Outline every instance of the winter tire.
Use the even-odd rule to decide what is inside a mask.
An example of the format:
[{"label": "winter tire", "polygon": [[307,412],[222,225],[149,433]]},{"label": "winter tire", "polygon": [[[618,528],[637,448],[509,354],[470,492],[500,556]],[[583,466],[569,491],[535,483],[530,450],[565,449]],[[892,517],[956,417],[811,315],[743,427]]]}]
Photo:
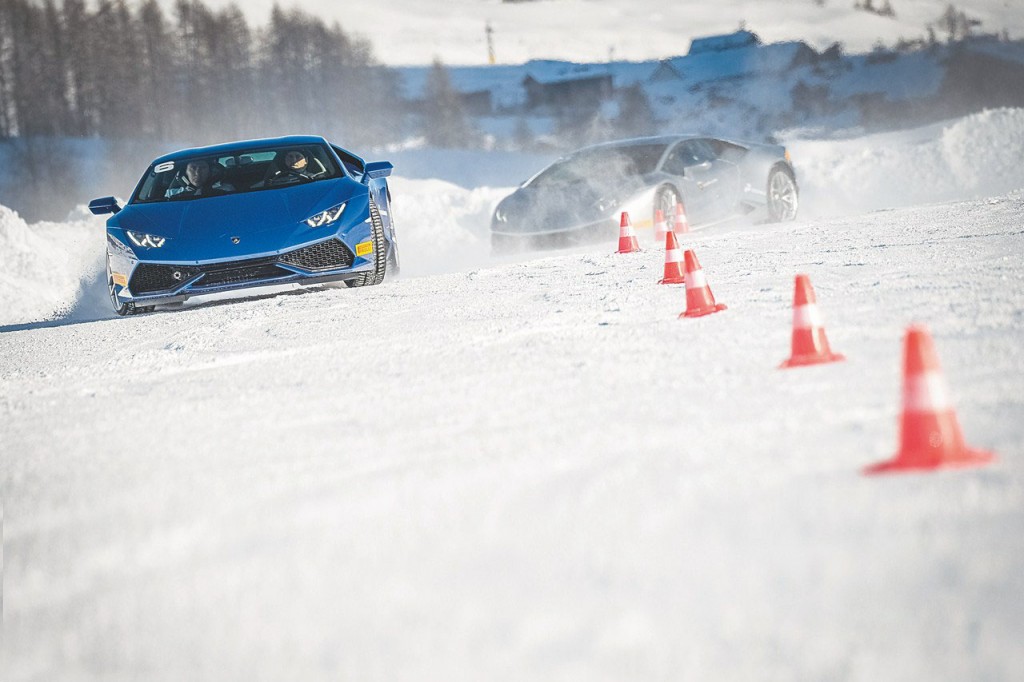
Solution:
[{"label": "winter tire", "polygon": [[787,222],[795,219],[799,205],[799,193],[794,177],[788,169],[782,166],[776,166],[770,171],[767,183],[767,204],[768,218],[770,222]]},{"label": "winter tire", "polygon": [[115,313],[120,316],[134,315],[134,314],[150,312],[155,308],[153,306],[145,307],[137,307],[134,302],[121,302],[117,296],[108,258],[106,270],[108,282],[108,293],[112,307]]},{"label": "winter tire", "polygon": [[346,280],[346,284],[350,287],[372,286],[382,283],[387,272],[388,257],[387,252],[387,243],[384,236],[383,222],[375,203],[371,199],[370,204],[371,230],[371,239],[373,243],[375,262],[373,271],[362,273],[356,278],[350,280]]},{"label": "winter tire", "polygon": [[677,190],[673,187],[669,185],[664,185],[657,190],[655,197],[652,215],[652,220],[657,210],[661,210],[666,221],[670,222],[674,220],[676,203],[681,203],[681,198]]}]

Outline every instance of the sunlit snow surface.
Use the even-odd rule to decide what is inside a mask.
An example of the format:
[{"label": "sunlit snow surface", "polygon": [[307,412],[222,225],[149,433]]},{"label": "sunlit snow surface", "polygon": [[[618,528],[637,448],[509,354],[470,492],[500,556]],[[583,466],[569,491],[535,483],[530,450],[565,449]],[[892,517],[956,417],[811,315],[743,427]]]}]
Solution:
[{"label": "sunlit snow surface", "polygon": [[[0,451],[3,463],[5,680],[508,680],[1011,680],[1024,668],[1024,196],[1006,188],[990,198],[817,218],[780,226],[721,226],[687,236],[725,313],[695,320],[677,320],[686,303],[682,286],[659,286],[663,256],[643,233],[644,253],[614,256],[612,244],[507,263],[486,256],[486,216],[499,191],[397,179],[394,190],[410,277],[363,290],[315,289],[123,319],[81,315],[40,325],[10,324],[0,332]],[[979,470],[867,479],[858,471],[896,450],[902,330],[915,320],[931,327],[968,442],[998,452],[996,464]],[[832,345],[848,362],[788,371],[774,369],[788,355],[793,275],[810,273]],[[815,164],[825,152],[810,145],[796,159]],[[910,180],[892,172],[890,191]],[[422,189],[435,203],[410,200]],[[825,185],[807,178],[810,195]]]}]

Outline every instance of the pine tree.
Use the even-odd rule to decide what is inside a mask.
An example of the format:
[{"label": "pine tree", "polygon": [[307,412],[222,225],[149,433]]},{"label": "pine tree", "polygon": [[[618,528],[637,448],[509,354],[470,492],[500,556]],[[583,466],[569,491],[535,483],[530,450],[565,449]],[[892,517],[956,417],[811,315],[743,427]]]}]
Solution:
[{"label": "pine tree", "polygon": [[17,133],[15,114],[12,104],[13,100],[13,77],[12,64],[13,42],[15,38],[13,31],[13,3],[3,2],[0,6],[0,140],[8,139]]},{"label": "pine tree", "polygon": [[638,83],[621,90],[619,98],[619,114],[614,123],[615,128],[618,133],[627,137],[636,137],[650,134],[655,130],[656,124],[654,113],[647,96],[642,87]]},{"label": "pine tree", "polygon": [[468,121],[460,96],[452,84],[448,71],[439,59],[435,59],[428,74],[424,95],[422,114],[423,135],[432,146],[447,148],[464,148],[472,145],[476,136]]},{"label": "pine tree", "polygon": [[166,19],[157,0],[146,0],[139,9],[140,70],[139,87],[144,106],[143,121],[140,132],[148,136],[163,139],[169,136],[176,108],[176,103],[171,89],[173,85],[173,47]]}]

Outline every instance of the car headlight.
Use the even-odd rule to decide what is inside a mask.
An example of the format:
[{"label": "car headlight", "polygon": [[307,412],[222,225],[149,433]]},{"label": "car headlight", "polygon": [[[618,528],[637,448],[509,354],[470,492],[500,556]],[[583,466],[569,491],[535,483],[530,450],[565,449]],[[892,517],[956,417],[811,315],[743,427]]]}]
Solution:
[{"label": "car headlight", "polygon": [[129,230],[125,231],[130,240],[137,246],[149,248],[161,248],[164,244],[167,238],[137,232]]},{"label": "car headlight", "polygon": [[599,212],[604,213],[613,209],[618,205],[618,200],[613,197],[609,198],[603,198],[599,200],[594,204]]},{"label": "car headlight", "polygon": [[497,222],[503,223],[507,222],[507,214],[503,208],[500,207],[495,210],[494,217],[494,221]]},{"label": "car headlight", "polygon": [[331,224],[337,221],[342,215],[346,207],[345,202],[340,205],[330,208],[315,215],[309,218],[305,221],[309,227],[314,228]]}]

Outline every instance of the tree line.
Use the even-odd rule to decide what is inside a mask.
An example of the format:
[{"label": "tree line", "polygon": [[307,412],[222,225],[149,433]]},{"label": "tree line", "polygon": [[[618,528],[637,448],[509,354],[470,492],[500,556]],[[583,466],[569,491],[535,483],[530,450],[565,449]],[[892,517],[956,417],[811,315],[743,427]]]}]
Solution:
[{"label": "tree line", "polygon": [[215,11],[200,0],[177,0],[167,13],[156,0],[130,4],[125,0],[0,0],[0,139],[35,137],[98,137],[109,139],[183,140],[192,143],[310,131],[336,137],[356,146],[394,138],[399,119],[397,74],[376,61],[368,42],[299,9],[284,10],[276,5],[266,26],[251,27],[237,4]]}]

